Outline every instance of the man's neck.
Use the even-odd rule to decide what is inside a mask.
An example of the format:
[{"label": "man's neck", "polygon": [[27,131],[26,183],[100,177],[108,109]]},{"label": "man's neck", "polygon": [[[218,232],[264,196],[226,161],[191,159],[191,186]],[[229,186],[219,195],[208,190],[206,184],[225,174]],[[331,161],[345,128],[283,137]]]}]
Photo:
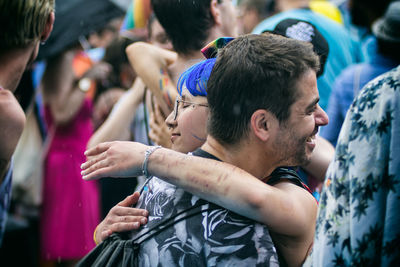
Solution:
[{"label": "man's neck", "polygon": [[16,88],[29,61],[32,50],[27,48],[23,49],[14,49],[4,52],[0,52],[0,63],[2,67],[0,71],[0,87],[10,90],[14,92]]},{"label": "man's neck", "polygon": [[257,144],[253,145],[245,141],[239,144],[232,146],[223,145],[209,135],[206,142],[201,148],[205,151],[213,155],[218,158],[224,162],[229,163],[246,171],[256,177],[262,179],[270,175],[277,166],[273,166],[267,156],[263,154],[258,154],[261,152],[256,150],[261,149]]},{"label": "man's neck", "polygon": [[178,79],[181,74],[190,67],[200,61],[205,59],[203,55],[202,55],[200,51],[190,53],[186,54],[178,54],[177,60],[171,65],[170,65],[168,69],[174,83],[177,84]]}]

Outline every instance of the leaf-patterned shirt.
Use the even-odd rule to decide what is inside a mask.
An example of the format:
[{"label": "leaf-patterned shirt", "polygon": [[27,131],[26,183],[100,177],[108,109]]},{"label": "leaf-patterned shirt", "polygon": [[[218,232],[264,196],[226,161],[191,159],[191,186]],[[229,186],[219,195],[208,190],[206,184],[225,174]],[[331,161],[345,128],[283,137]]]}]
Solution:
[{"label": "leaf-patterned shirt", "polygon": [[398,67],[378,77],[366,85],[359,95],[354,101],[347,115],[341,131],[336,149],[335,158],[328,169],[327,176],[320,202],[313,253],[307,260],[306,265],[321,266],[400,266],[400,65]]}]

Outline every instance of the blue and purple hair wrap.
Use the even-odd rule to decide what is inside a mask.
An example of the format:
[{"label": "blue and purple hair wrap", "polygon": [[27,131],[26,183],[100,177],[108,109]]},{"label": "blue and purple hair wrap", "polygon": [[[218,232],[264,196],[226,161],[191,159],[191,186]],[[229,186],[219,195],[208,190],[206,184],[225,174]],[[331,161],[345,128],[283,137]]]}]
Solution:
[{"label": "blue and purple hair wrap", "polygon": [[210,76],[212,70],[216,61],[216,57],[219,49],[221,49],[234,38],[228,37],[223,37],[217,39],[210,43],[201,50],[203,54],[207,59],[200,62],[194,65],[182,73],[178,81],[177,87],[179,95],[182,95],[183,87],[185,86],[192,96],[207,96],[207,83]]},{"label": "blue and purple hair wrap", "polygon": [[189,91],[191,95],[196,96],[207,96],[207,83],[216,60],[216,58],[210,58],[212,59],[207,59],[200,62],[192,66],[184,72],[183,72],[178,81],[177,87],[179,95],[182,95],[184,85],[188,91]]}]

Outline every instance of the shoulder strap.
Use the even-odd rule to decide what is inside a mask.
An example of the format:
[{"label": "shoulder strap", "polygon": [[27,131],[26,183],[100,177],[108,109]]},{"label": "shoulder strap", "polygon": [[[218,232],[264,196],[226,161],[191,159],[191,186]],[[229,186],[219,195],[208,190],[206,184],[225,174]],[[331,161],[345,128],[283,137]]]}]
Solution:
[{"label": "shoulder strap", "polygon": [[303,184],[297,173],[293,170],[285,167],[279,167],[273,171],[266,182],[267,184],[272,185],[273,185],[279,182],[283,179],[289,180],[294,184],[299,185],[297,186],[303,187]]},{"label": "shoulder strap", "polygon": [[149,229],[144,233],[134,239],[131,240],[134,246],[137,247],[142,243],[147,240],[151,238],[165,229],[172,226],[177,223],[183,220],[203,212],[212,210],[216,208],[216,205],[201,200],[194,205],[187,209],[183,210],[178,213],[173,217],[170,217],[160,221],[158,224]]}]

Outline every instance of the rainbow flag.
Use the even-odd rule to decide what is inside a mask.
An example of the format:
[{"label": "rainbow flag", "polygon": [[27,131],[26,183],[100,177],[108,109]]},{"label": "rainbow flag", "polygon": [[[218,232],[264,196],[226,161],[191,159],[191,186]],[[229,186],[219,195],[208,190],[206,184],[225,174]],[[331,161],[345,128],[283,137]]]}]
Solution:
[{"label": "rainbow flag", "polygon": [[231,41],[235,38],[232,37],[221,37],[211,42],[201,49],[201,51],[204,56],[204,57],[208,59],[217,57],[218,51],[218,50],[223,48],[224,47]]},{"label": "rainbow flag", "polygon": [[136,28],[144,28],[146,27],[148,18],[149,18],[152,11],[151,9],[151,5],[150,0],[132,0],[132,2],[130,6],[124,19],[123,26],[122,24],[121,30],[130,30]]}]

